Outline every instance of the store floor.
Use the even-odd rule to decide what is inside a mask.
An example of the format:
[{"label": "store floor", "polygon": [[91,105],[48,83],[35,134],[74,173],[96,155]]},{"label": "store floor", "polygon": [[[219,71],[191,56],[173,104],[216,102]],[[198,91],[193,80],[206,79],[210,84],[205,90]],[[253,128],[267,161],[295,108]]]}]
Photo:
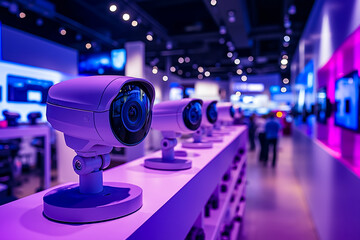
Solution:
[{"label": "store floor", "polygon": [[291,137],[285,137],[280,140],[279,146],[277,167],[273,169],[270,165],[265,167],[258,162],[258,151],[254,152],[248,152],[248,164],[247,177],[248,181],[246,199],[247,203],[243,227],[239,239],[244,240],[311,240],[318,239],[317,235],[303,191],[297,178],[294,169],[292,152],[293,144]]}]

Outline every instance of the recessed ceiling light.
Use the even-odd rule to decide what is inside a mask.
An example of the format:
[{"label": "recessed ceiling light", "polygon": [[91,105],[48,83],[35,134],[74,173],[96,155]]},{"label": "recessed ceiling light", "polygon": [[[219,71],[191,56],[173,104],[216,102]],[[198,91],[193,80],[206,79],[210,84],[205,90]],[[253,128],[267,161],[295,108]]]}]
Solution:
[{"label": "recessed ceiling light", "polygon": [[110,5],[109,9],[111,12],[115,12],[117,10],[117,6],[115,4],[111,4],[113,5]]}]

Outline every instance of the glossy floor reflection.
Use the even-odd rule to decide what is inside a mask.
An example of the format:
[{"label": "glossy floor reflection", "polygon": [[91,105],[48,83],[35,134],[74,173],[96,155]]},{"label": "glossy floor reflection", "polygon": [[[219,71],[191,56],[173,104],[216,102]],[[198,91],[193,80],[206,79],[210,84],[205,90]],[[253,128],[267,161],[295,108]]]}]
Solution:
[{"label": "glossy floor reflection", "polygon": [[248,168],[247,203],[243,229],[238,239],[253,240],[309,240],[318,239],[317,235],[303,191],[297,178],[294,170],[292,153],[293,143],[290,137],[285,137],[280,140],[277,166],[274,170],[268,162],[267,168],[258,162],[258,151],[248,153]]}]

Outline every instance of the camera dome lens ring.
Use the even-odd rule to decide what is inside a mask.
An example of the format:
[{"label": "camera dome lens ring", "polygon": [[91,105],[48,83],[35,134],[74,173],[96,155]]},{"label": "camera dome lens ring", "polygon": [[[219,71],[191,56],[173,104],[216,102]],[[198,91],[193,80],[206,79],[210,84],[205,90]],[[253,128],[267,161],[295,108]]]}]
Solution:
[{"label": "camera dome lens ring", "polygon": [[218,115],[216,106],[216,102],[212,102],[212,103],[208,105],[207,110],[206,108],[207,120],[212,124],[214,124],[217,120]]},{"label": "camera dome lens ring", "polygon": [[183,120],[187,128],[188,127],[190,130],[194,130],[198,129],[201,124],[202,117],[201,104],[200,102],[196,101],[192,101],[186,106],[183,112]]},{"label": "camera dome lens ring", "polygon": [[141,142],[146,136],[150,129],[152,117],[150,94],[146,83],[134,81],[124,84],[118,94],[113,100],[110,106],[109,114],[111,129],[116,139],[121,143],[128,146],[132,146]]}]

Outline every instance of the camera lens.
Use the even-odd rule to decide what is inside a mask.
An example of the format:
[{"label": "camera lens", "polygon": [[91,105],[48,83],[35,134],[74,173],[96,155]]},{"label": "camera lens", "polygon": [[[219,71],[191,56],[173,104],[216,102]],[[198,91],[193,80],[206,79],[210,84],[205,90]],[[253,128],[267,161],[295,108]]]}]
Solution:
[{"label": "camera lens", "polygon": [[233,119],[235,115],[235,110],[233,106],[231,106],[230,109],[230,114]]},{"label": "camera lens", "polygon": [[121,115],[124,123],[125,128],[130,131],[133,132],[139,131],[145,123],[146,113],[144,107],[145,107],[136,97],[132,97],[127,99],[123,106]]},{"label": "camera lens", "polygon": [[190,130],[194,130],[198,129],[201,123],[202,114],[201,107],[202,107],[200,102],[196,101],[192,101],[186,106],[184,111],[183,112],[183,119],[185,124]]},{"label": "camera lens", "polygon": [[216,102],[213,102],[209,104],[206,110],[207,116],[207,120],[212,124],[214,124],[217,120],[217,113]]},{"label": "camera lens", "polygon": [[150,128],[152,115],[151,112],[151,106],[150,96],[146,87],[143,83],[137,82],[132,82],[124,85],[117,96],[113,101],[110,108],[110,123],[114,134],[120,142],[126,145],[133,145],[137,144],[143,140],[147,134]]}]

